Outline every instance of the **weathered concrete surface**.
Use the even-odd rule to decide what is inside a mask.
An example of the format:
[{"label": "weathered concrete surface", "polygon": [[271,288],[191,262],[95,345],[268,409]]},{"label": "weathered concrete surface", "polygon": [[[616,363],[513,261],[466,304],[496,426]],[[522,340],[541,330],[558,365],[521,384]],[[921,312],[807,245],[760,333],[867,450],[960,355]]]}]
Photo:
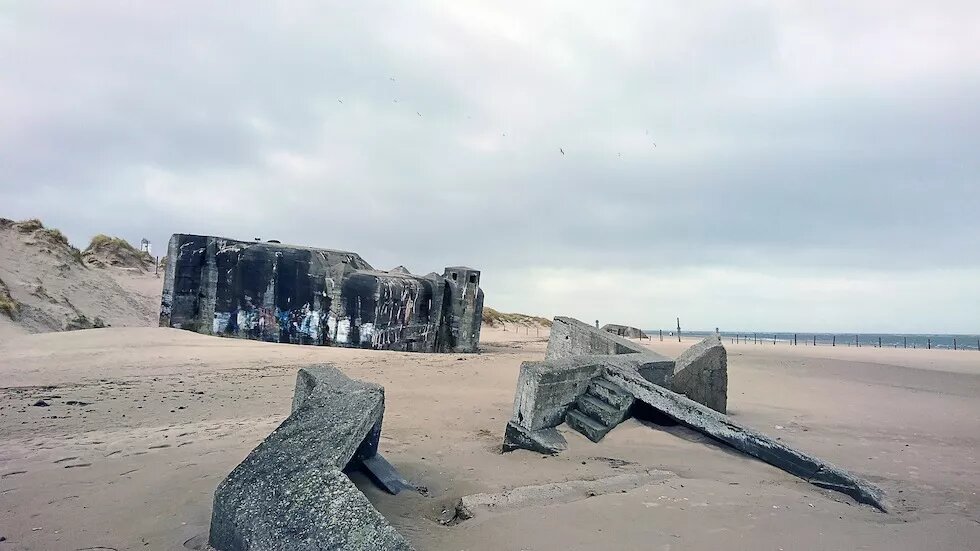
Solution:
[{"label": "weathered concrete surface", "polygon": [[547,428],[531,431],[513,422],[508,422],[506,427],[502,451],[507,452],[519,449],[525,449],[548,455],[556,454],[567,449],[567,440],[554,428]]},{"label": "weathered concrete surface", "polygon": [[[566,424],[589,438],[592,442],[597,442],[626,418],[634,401],[633,397],[630,393],[604,377],[600,376],[593,379],[590,383],[585,394],[580,395],[573,406],[569,408],[565,418]],[[626,367],[631,372],[636,371],[630,367]]]},{"label": "weathered concrete surface", "polygon": [[[503,450],[508,451],[519,448],[539,451],[550,446],[533,437],[538,431],[559,425],[567,420],[571,411],[600,372],[600,366],[611,365],[636,371],[656,384],[668,384],[674,370],[674,361],[636,344],[571,318],[557,317],[553,323],[545,362],[523,362],[516,387],[513,416],[505,432]],[[601,417],[618,418],[611,425],[598,418],[593,426],[589,411],[580,411],[596,404],[584,403],[578,414],[571,412],[571,425],[596,441],[623,419],[624,412],[603,411]]]},{"label": "weathered concrete surface", "polygon": [[577,362],[570,360],[563,362],[526,362],[522,364],[517,384],[512,422],[530,431],[557,426],[562,423],[569,407],[579,396],[585,392],[591,380],[601,373],[601,362]]},{"label": "weathered concrete surface", "polygon": [[[622,405],[635,399],[644,402],[679,422],[819,486],[839,491],[885,511],[887,507],[883,492],[872,484],[828,463],[788,447],[762,434],[742,426],[723,414],[727,407],[727,354],[717,335],[705,339],[687,351],[675,362],[617,336],[570,318],[557,317],[554,322],[545,362],[526,362],[522,365],[515,397],[514,415],[505,433],[504,450],[523,448],[537,451],[541,447],[524,435],[559,425],[563,421],[596,443],[621,421],[626,413]],[[622,397],[623,392],[629,394],[628,400]]]},{"label": "weathered concrete surface", "polygon": [[718,335],[711,335],[688,349],[676,360],[673,374],[669,385],[672,390],[721,413],[726,413],[728,380],[727,373],[727,353]]},{"label": "weathered concrete surface", "polygon": [[342,471],[364,458],[376,455],[384,406],[384,389],[377,385],[351,380],[331,366],[319,366],[299,370],[292,414],[257,447],[218,486],[214,498],[209,544],[218,551],[312,550],[410,550],[411,546],[368,501]]},{"label": "weathered concrete surface", "polygon": [[847,494],[862,503],[873,505],[883,512],[887,512],[889,507],[882,490],[870,483],[830,463],[789,447],[761,433],[739,424],[729,417],[701,404],[646,380],[634,372],[616,368],[606,368],[605,376],[633,394],[636,399],[649,405],[680,423],[729,445],[736,449],[786,471],[815,485]]},{"label": "weathered concrete surface", "polygon": [[606,355],[644,353],[650,351],[637,344],[574,319],[566,317],[555,317],[551,329],[546,354],[546,360],[559,359],[570,356],[583,355]]},{"label": "weathered concrete surface", "polygon": [[599,329],[618,336],[628,338],[635,338],[639,339],[648,338],[646,334],[642,330],[635,327],[616,324],[606,324]]},{"label": "weathered concrete surface", "polygon": [[462,266],[446,268],[443,275],[414,276],[401,267],[388,272],[375,270],[363,258],[352,252],[268,243],[240,241],[210,236],[176,234],[170,239],[160,313],[160,325],[216,335],[286,343],[360,347],[406,351],[471,352],[477,350],[484,297],[479,285],[480,271]]}]

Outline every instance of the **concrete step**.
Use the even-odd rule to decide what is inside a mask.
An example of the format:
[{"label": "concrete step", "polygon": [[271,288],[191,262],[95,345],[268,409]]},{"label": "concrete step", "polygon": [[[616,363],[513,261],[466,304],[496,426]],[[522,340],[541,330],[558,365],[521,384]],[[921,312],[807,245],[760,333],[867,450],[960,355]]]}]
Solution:
[{"label": "concrete step", "polygon": [[633,396],[627,391],[615,383],[604,378],[600,377],[592,381],[589,386],[587,392],[618,409],[628,409],[632,404],[634,400]]},{"label": "concrete step", "polygon": [[620,423],[625,417],[626,410],[618,408],[594,396],[588,394],[584,394],[578,398],[576,405],[577,409],[608,427],[613,427]]},{"label": "concrete step", "polygon": [[599,442],[612,428],[604,425],[580,411],[573,408],[568,411],[565,418],[567,425],[578,431],[594,442]]}]

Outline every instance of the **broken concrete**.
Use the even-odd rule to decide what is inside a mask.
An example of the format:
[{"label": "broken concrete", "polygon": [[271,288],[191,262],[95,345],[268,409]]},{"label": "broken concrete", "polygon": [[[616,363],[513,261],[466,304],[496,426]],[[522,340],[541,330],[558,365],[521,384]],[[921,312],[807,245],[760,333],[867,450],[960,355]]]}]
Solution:
[{"label": "broken concrete", "polygon": [[606,324],[599,329],[621,337],[641,339],[648,338],[645,332],[635,327],[616,324]]},{"label": "broken concrete", "polygon": [[691,347],[676,360],[670,387],[673,391],[684,395],[688,398],[721,413],[727,413],[727,389],[728,385],[727,368],[727,353],[718,335],[712,335]]},{"label": "broken concrete", "polygon": [[548,455],[556,454],[567,449],[567,441],[554,427],[531,431],[510,421],[506,426],[503,448],[503,453],[519,449],[525,449]]},{"label": "broken concrete", "polygon": [[540,443],[527,436],[539,434],[564,422],[596,443],[629,415],[634,400],[640,401],[680,423],[819,486],[839,491],[886,512],[887,508],[883,492],[873,485],[831,464],[793,449],[756,431],[742,426],[724,414],[727,404],[727,354],[717,335],[709,337],[688,350],[675,362],[617,336],[570,318],[555,318],[545,362],[526,362],[522,364],[515,396],[514,414],[505,432],[504,451],[520,448],[541,451]]},{"label": "broken concrete", "polygon": [[731,418],[712,409],[660,386],[650,383],[637,374],[616,368],[612,368],[605,371],[605,376],[633,394],[636,399],[649,405],[683,425],[703,433],[736,449],[819,486],[849,495],[859,502],[872,505],[884,512],[889,508],[882,490],[870,483],[830,463],[789,447],[776,440],[736,422]]},{"label": "broken concrete", "polygon": [[585,355],[609,355],[643,353],[651,351],[639,345],[574,319],[565,317],[555,317],[551,329],[546,354],[546,360],[558,359],[570,356]]},{"label": "broken concrete", "polygon": [[564,503],[569,503],[603,495],[629,491],[645,485],[670,479],[675,475],[667,471],[651,470],[635,473],[625,473],[594,480],[576,480],[540,485],[518,487],[499,493],[482,493],[465,496],[457,503],[454,522],[464,521],[480,515],[501,514],[532,507],[542,507]]},{"label": "broken concrete", "polygon": [[362,461],[376,457],[384,407],[383,387],[350,379],[331,366],[318,366],[299,370],[291,415],[257,447],[219,484],[214,497],[209,544],[218,551],[259,551],[285,549],[308,551],[341,549],[359,551],[378,550],[412,550],[411,546],[368,501],[344,473],[344,469],[359,468]]},{"label": "broken concrete", "polygon": [[431,352],[474,352],[478,347],[483,305],[479,271],[464,266],[446,267],[442,275],[415,276],[400,266],[388,272],[374,270],[363,258],[353,252],[257,242],[248,242],[208,236],[173,234],[169,244],[160,313],[160,325],[209,334],[275,342]]}]

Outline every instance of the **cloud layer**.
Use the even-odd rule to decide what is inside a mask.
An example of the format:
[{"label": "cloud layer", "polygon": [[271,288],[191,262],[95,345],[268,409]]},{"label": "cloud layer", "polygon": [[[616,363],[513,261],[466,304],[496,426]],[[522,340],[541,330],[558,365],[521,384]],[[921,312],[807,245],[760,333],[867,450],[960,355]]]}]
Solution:
[{"label": "cloud layer", "polygon": [[660,327],[679,317],[693,328],[976,332],[980,326],[980,182],[980,7],[971,2],[864,2],[857,3],[721,2],[543,3],[360,3],[356,6],[293,2],[287,9],[250,1],[222,7],[197,3],[26,2],[0,10],[0,216],[40,217],[81,244],[96,232],[150,238],[160,250],[171,232],[193,232],[353,249],[382,269],[402,263],[419,273],[462,262],[483,269],[488,304],[502,308]]}]

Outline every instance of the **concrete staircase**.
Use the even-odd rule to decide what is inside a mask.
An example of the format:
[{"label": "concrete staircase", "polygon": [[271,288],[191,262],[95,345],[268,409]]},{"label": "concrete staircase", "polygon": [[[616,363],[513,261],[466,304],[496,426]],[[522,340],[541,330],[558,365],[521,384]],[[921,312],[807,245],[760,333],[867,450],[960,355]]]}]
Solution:
[{"label": "concrete staircase", "polygon": [[598,442],[613,428],[625,419],[635,399],[631,394],[615,383],[603,377],[598,377],[590,382],[587,392],[579,397],[576,402],[568,411],[565,418],[567,425],[581,433],[594,442]]}]

